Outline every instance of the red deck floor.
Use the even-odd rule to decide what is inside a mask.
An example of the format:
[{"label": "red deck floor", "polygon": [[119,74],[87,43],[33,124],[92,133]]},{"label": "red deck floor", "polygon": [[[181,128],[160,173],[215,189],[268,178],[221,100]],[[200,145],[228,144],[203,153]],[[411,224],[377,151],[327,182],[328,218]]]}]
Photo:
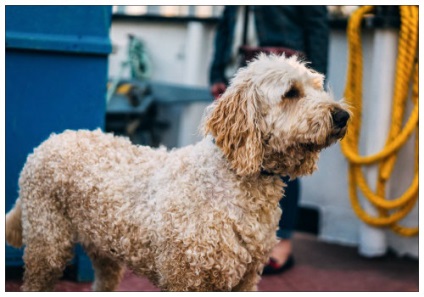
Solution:
[{"label": "red deck floor", "polygon": [[[330,292],[360,291],[373,292],[417,292],[419,288],[419,273],[418,260],[399,258],[393,255],[389,255],[383,258],[375,259],[369,259],[359,256],[355,248],[326,243],[318,240],[312,235],[297,232],[294,238],[294,254],[296,262],[294,268],[281,275],[273,276],[264,276],[259,285],[259,291],[270,292],[278,291],[307,292],[321,291]],[[118,291],[160,291],[146,279],[135,276],[131,272],[127,272],[120,286]],[[78,283],[67,280],[61,280],[56,287],[56,291],[91,291],[91,283]],[[21,280],[6,280],[6,291],[19,291]]]}]

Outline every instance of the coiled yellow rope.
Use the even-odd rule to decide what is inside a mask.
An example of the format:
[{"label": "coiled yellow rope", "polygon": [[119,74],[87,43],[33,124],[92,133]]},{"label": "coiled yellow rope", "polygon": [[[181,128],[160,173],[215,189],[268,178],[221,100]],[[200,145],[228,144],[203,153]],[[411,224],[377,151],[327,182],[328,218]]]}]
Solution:
[{"label": "coiled yellow rope", "polygon": [[[345,97],[348,104],[352,106],[353,114],[347,135],[341,142],[342,151],[349,161],[349,193],[352,206],[354,211],[361,220],[370,225],[378,227],[388,227],[398,234],[405,236],[413,236],[418,234],[418,227],[402,227],[397,223],[413,209],[418,198],[418,66],[418,62],[416,62],[418,46],[418,8],[414,6],[400,6],[401,24],[399,35],[398,52],[392,111],[392,122],[385,146],[380,152],[370,156],[361,156],[358,149],[361,126],[362,102],[362,68],[361,22],[365,14],[373,12],[373,6],[362,6],[350,16],[348,27],[349,58]],[[415,130],[415,166],[414,171],[415,175],[409,188],[399,198],[388,200],[385,197],[386,184],[389,179],[396,161],[398,151]],[[375,192],[370,189],[362,172],[361,166],[378,164],[379,168],[376,188]],[[373,216],[364,211],[359,201],[357,193],[358,186],[364,195],[378,211],[378,216]],[[413,84],[412,91],[412,98],[414,107],[408,120],[402,129],[402,123],[411,80]]]}]

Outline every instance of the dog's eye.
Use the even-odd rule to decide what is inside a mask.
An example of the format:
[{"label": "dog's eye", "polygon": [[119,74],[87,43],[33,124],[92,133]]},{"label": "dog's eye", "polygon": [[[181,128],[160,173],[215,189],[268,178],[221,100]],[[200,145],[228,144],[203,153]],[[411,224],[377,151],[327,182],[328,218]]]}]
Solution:
[{"label": "dog's eye", "polygon": [[292,86],[283,96],[283,98],[292,99],[298,98],[300,97],[300,93],[299,89],[295,86]]}]

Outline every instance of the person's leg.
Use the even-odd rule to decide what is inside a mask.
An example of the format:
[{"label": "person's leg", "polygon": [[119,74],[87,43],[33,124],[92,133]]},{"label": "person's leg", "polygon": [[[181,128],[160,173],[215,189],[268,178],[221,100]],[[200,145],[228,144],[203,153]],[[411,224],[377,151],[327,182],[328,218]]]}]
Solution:
[{"label": "person's leg", "polygon": [[294,230],[296,223],[298,207],[298,203],[300,194],[300,184],[298,179],[290,181],[288,177],[282,177],[283,181],[287,184],[285,191],[284,197],[280,201],[280,206],[283,211],[282,216],[279,223],[279,229],[277,232],[277,237],[281,239],[290,239]]},{"label": "person's leg", "polygon": [[280,201],[280,205],[283,211],[279,224],[279,229],[277,232],[277,237],[279,241],[272,251],[270,257],[270,262],[266,267],[263,274],[269,274],[274,272],[286,264],[288,269],[293,264],[292,251],[292,243],[291,239],[296,223],[300,190],[300,183],[298,179],[290,181],[284,176],[283,180],[287,185],[284,196]]}]

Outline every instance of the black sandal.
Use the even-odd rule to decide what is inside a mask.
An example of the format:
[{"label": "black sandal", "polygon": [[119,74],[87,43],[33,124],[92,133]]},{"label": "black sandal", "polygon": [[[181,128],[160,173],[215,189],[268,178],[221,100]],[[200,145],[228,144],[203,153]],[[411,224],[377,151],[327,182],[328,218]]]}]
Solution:
[{"label": "black sandal", "polygon": [[279,265],[275,259],[271,257],[269,260],[268,264],[265,266],[262,274],[265,275],[270,275],[279,274],[284,272],[288,270],[294,266],[294,258],[291,254],[283,265]]}]

